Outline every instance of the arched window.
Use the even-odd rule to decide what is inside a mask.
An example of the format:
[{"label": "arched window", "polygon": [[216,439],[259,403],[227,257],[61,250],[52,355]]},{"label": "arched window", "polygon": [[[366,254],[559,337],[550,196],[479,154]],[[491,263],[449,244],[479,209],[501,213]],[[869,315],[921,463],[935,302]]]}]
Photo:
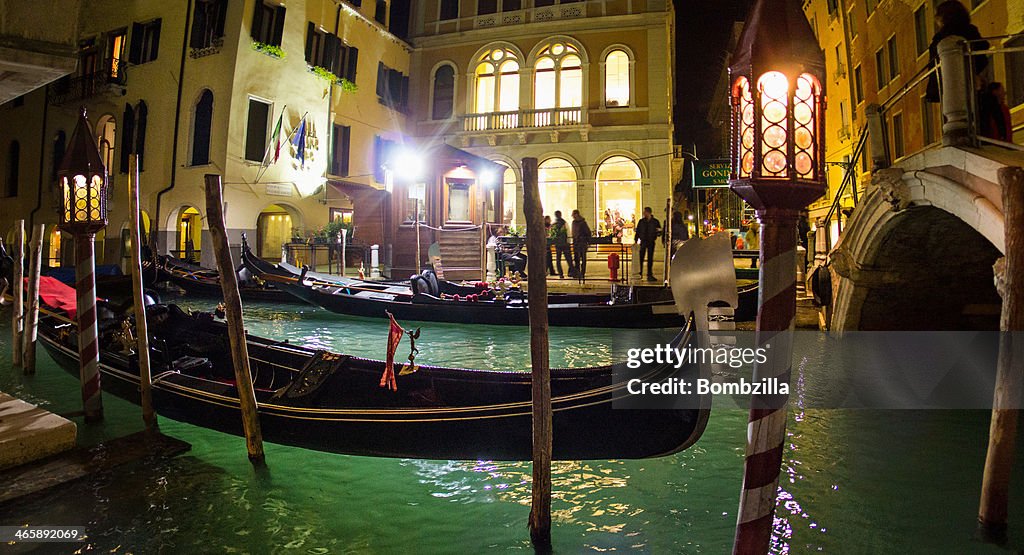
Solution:
[{"label": "arched window", "polygon": [[583,84],[582,63],[580,53],[574,46],[556,42],[541,51],[535,64],[534,107],[538,109],[581,107],[583,102]]},{"label": "arched window", "polygon": [[560,210],[567,220],[572,211],[577,208],[577,198],[576,185],[577,175],[576,170],[572,163],[562,158],[551,158],[541,163],[538,169],[538,181],[542,207],[545,214],[553,216],[556,210]]},{"label": "arched window", "polygon": [[441,120],[450,118],[453,114],[454,101],[455,71],[454,67],[450,65],[444,65],[436,69],[434,76],[433,92],[432,119]]},{"label": "arched window", "polygon": [[20,165],[20,143],[17,141],[12,141],[9,145],[6,168],[4,178],[3,197],[18,197]]},{"label": "arched window", "polygon": [[628,54],[622,50],[616,49],[608,53],[605,59],[605,106],[610,107],[621,107],[630,105],[630,62]]},{"label": "arched window", "polygon": [[511,50],[498,48],[487,52],[480,60],[475,69],[475,113],[511,112],[519,111],[519,76],[520,62]]},{"label": "arched window", "polygon": [[617,233],[620,228],[623,232],[623,242],[632,242],[632,227],[624,224],[634,223],[642,217],[641,196],[641,171],[636,162],[624,156],[611,156],[599,166],[597,173],[597,193],[598,205],[597,220],[607,233]]},{"label": "arched window", "polygon": [[190,162],[193,166],[209,164],[210,160],[210,144],[213,109],[213,94],[209,89],[205,89],[202,93],[194,108],[192,142],[192,154]]}]

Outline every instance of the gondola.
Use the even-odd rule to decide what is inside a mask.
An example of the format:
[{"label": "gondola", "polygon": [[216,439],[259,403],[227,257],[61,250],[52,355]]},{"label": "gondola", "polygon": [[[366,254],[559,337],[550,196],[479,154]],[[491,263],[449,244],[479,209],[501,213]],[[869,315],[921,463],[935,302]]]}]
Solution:
[{"label": "gondola", "polygon": [[[167,256],[163,255],[158,258],[159,282],[167,281],[185,291],[188,295],[200,297],[222,298],[222,290],[218,271],[206,268]],[[239,291],[243,300],[282,303],[292,303],[297,301],[294,297],[271,284],[251,279],[245,272],[239,272]]]},{"label": "gondola", "polygon": [[[246,334],[263,438],[269,442],[341,454],[405,458],[487,460],[529,460],[531,456],[531,377],[529,373],[422,366],[414,373],[397,376],[397,392],[379,386],[385,362],[306,348]],[[700,397],[681,409],[626,409],[612,405],[628,393],[616,366],[551,370],[553,421],[553,459],[563,460],[658,457],[678,452],[695,443],[703,432],[710,408],[710,398]],[[151,343],[153,397],[156,410],[161,416],[236,435],[242,435],[238,398],[225,325],[206,312],[187,314],[174,305],[147,306]],[[119,318],[100,310],[101,349],[100,364],[103,390],[138,404],[139,400],[137,357],[126,350],[133,344],[117,334],[132,327],[130,318]],[[78,376],[75,324],[50,311],[40,322],[39,333],[44,347],[67,372]],[[665,365],[642,368],[642,375],[653,381],[674,371]],[[707,369],[695,365],[673,375],[690,380],[706,377]],[[676,335],[673,345],[690,344],[697,335],[689,326]]]},{"label": "gondola", "polygon": [[[304,301],[338,314],[386,318],[389,312],[399,320],[500,325],[528,325],[529,318],[525,294],[504,299],[466,300],[468,296],[482,291],[471,287],[461,294],[452,288],[465,287],[436,279],[429,270],[420,276],[414,276],[408,284],[382,283],[352,280],[303,271],[287,264],[272,264],[254,256],[243,238],[242,263],[253,275]],[[548,319],[551,326],[622,328],[662,328],[681,327],[684,323],[666,289],[666,299],[639,303],[627,296],[611,299],[609,295],[587,294],[553,294],[548,296]],[[751,319],[756,313],[757,283],[739,288],[740,301],[736,313],[736,320]]]}]

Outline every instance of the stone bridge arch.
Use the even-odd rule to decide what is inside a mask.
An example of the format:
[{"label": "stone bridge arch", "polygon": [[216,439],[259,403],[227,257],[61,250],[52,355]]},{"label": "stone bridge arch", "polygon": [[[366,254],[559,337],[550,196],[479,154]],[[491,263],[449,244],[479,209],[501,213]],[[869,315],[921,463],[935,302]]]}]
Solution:
[{"label": "stone bridge arch", "polygon": [[[876,171],[865,198],[856,209],[830,257],[834,288],[831,324],[834,331],[875,330],[998,329],[1001,300],[995,289],[992,266],[1004,251],[1004,230],[999,186],[994,175],[999,166],[988,163],[972,167],[964,157],[963,165],[949,163],[930,152],[904,161],[904,167]],[[973,155],[961,149],[943,149],[960,157]]]}]

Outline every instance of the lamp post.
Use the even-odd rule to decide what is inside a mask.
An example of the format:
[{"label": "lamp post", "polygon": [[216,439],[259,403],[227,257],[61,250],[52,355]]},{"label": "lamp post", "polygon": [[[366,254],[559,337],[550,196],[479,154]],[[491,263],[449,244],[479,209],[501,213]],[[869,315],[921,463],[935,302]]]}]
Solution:
[{"label": "lamp post", "polygon": [[90,127],[84,108],[57,173],[63,200],[61,214],[60,229],[73,235],[75,244],[77,317],[81,388],[86,422],[103,420],[100,380],[96,305],[94,244],[95,234],[107,225],[107,174],[90,131]]},{"label": "lamp post", "polygon": [[[771,378],[788,384],[792,365],[792,339],[795,317],[797,224],[799,211],[826,192],[824,161],[824,56],[797,0],[758,0],[749,16],[730,64],[731,98],[731,188],[754,208],[763,228],[760,249],[760,291],[757,324],[757,347],[766,348],[767,360],[754,366],[754,382]],[[765,553],[769,550],[785,436],[787,395],[755,395],[751,400],[743,481],[733,553]]]}]

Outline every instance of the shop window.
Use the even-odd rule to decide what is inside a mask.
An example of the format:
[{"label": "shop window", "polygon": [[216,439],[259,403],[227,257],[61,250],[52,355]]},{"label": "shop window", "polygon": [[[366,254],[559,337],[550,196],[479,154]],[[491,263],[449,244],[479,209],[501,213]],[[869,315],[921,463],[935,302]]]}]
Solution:
[{"label": "shop window", "polygon": [[564,218],[568,219],[572,210],[577,209],[577,174],[574,166],[567,160],[560,158],[551,158],[541,163],[538,169],[538,181],[543,213],[553,217],[556,210],[561,211]]},{"label": "shop window", "polygon": [[602,162],[597,171],[597,220],[606,234],[617,233],[621,228],[623,242],[632,242],[633,225],[642,216],[641,195],[641,171],[636,162],[624,156],[613,156]]}]

